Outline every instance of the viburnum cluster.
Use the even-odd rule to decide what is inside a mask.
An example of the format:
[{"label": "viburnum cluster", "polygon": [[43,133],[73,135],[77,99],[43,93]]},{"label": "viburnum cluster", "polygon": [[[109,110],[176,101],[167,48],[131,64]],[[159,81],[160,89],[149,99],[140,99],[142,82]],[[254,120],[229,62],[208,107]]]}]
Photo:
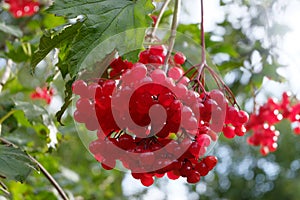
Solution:
[{"label": "viburnum cluster", "polygon": [[282,100],[278,101],[273,98],[269,98],[266,103],[259,108],[258,112],[250,115],[250,119],[246,126],[246,130],[251,131],[252,129],[252,134],[247,140],[250,145],[256,146],[260,146],[260,151],[262,155],[267,155],[267,154],[276,150],[278,146],[277,141],[280,133],[274,126],[282,120],[285,119],[289,120],[292,124],[293,129],[295,134],[300,134],[300,103],[292,105],[289,94],[285,91],[282,95]]},{"label": "viburnum cluster", "polygon": [[229,105],[227,99],[221,90],[215,89],[207,92],[202,82],[193,77],[187,77],[182,67],[186,60],[185,54],[177,51],[168,61],[168,69],[165,68],[166,48],[161,45],[154,45],[139,53],[139,61],[133,64],[119,57],[112,62],[107,70],[107,78],[74,81],[73,93],[80,96],[76,103],[76,109],[74,113],[74,118],[77,122],[85,124],[86,128],[92,131],[97,131],[97,140],[90,143],[89,148],[93,155],[101,164],[103,168],[108,170],[116,167],[116,162],[120,161],[126,169],[131,170],[133,177],[140,180],[143,185],[148,186],[152,185],[155,177],[160,178],[166,174],[170,179],[176,179],[180,177],[186,177],[188,183],[197,183],[201,176],[207,175],[209,171],[213,169],[217,163],[217,158],[211,155],[207,157],[208,149],[218,138],[218,133],[222,131],[227,138],[232,138],[236,135],[243,136],[246,130],[244,125],[248,120],[247,113],[234,107],[234,105]]},{"label": "viburnum cluster", "polygon": [[5,0],[5,3],[9,4],[9,11],[15,18],[19,18],[27,16],[31,16],[38,12],[39,11],[39,7],[40,5],[38,1],[32,0]]}]

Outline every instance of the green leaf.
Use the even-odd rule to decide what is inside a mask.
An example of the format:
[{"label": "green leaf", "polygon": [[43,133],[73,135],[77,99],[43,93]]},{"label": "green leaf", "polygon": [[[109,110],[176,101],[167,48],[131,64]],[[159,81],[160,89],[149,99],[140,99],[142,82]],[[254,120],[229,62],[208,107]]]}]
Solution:
[{"label": "green leaf", "polygon": [[58,122],[62,125],[64,125],[61,120],[64,113],[67,109],[70,104],[71,104],[72,100],[72,86],[73,80],[68,81],[65,85],[66,89],[65,90],[65,94],[64,103],[60,110],[57,112],[55,116],[56,116]]},{"label": "green leaf", "polygon": [[43,108],[28,102],[26,102],[16,101],[15,104],[16,104],[15,109],[18,110],[22,110],[27,118],[29,122],[36,122],[43,123],[42,115],[44,115],[46,114],[46,110]]},{"label": "green leaf", "polygon": [[39,48],[33,55],[31,61],[31,68],[33,72],[37,64],[43,59],[44,59],[51,50],[62,45],[62,43],[71,42],[78,31],[82,25],[82,24],[83,23],[79,22],[77,24],[65,26],[59,33],[54,35],[50,33],[46,33],[41,37],[40,41]]},{"label": "green leaf", "polygon": [[238,58],[239,56],[239,55],[235,48],[232,44],[228,43],[229,44],[225,43],[219,43],[218,45],[214,46],[214,49],[212,49],[211,53],[215,54],[220,53],[225,53],[234,58]]},{"label": "green leaf", "polygon": [[0,22],[0,31],[2,31],[9,34],[13,35],[19,38],[23,36],[23,34],[20,28],[16,26],[8,25],[3,22]]},{"label": "green leaf", "polygon": [[[34,128],[38,128],[37,125],[39,122],[43,126],[48,129],[49,133],[48,135],[49,139],[48,147],[55,148],[56,145],[58,141],[57,140],[57,135],[58,131],[52,119],[46,110],[42,107],[26,102],[16,101],[15,104],[16,104],[15,109],[23,111],[28,121],[34,125]],[[27,123],[25,122],[23,121],[23,123]]]},{"label": "green leaf", "polygon": [[200,33],[199,24],[179,24],[177,31],[183,34],[186,34],[193,39],[196,43],[200,44]]},{"label": "green leaf", "polygon": [[8,40],[6,42],[6,46],[8,51],[6,53],[5,51],[5,56],[11,59],[15,62],[19,63],[21,62],[25,62],[29,60],[31,56],[30,54],[32,46],[31,47],[30,43],[19,41],[17,40],[12,42]]},{"label": "green leaf", "polygon": [[36,165],[25,152],[18,148],[11,146],[4,145],[0,145],[0,176],[4,178],[11,179],[22,182],[24,182],[32,170],[33,169],[37,169]]},{"label": "green leaf", "polygon": [[[66,57],[59,65],[63,66],[67,66],[68,70],[73,78],[82,68],[88,68],[85,66],[81,66],[87,56],[100,44],[107,39],[117,35],[128,30],[142,28],[145,30],[151,24],[151,20],[148,14],[151,13],[154,7],[151,0],[138,0],[134,1],[126,0],[89,0],[85,1],[69,0],[63,0],[61,1],[57,1],[52,5],[48,11],[57,15],[62,16],[66,15],[69,19],[84,15],[86,19],[80,31],[76,36]],[[121,52],[126,53],[128,49],[132,48],[132,42],[134,42],[137,47],[141,47],[143,42],[144,32],[139,31],[135,32],[134,31],[128,34],[126,33],[116,40],[111,40],[102,47],[100,52],[97,52],[97,58],[100,62],[104,57],[115,49]]]},{"label": "green leaf", "polygon": [[62,17],[58,17],[52,14],[44,14],[43,23],[44,26],[48,29],[50,29],[55,27],[60,26],[66,23],[66,20]]}]

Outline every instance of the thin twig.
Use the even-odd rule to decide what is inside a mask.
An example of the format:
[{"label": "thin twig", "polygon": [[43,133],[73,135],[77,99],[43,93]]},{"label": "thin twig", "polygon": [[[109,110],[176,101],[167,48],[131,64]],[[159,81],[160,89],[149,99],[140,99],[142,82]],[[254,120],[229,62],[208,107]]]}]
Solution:
[{"label": "thin twig", "polygon": [[162,18],[163,14],[165,11],[167,7],[171,0],[166,0],[163,5],[160,11],[155,24],[150,35],[152,39],[153,38],[154,38],[159,25]]},{"label": "thin twig", "polygon": [[[41,163],[40,163],[34,158],[30,155],[28,153],[29,158],[36,164],[42,173],[49,181],[54,187],[62,198],[62,199],[67,200],[69,199],[64,191],[52,176],[44,167]],[[11,142],[1,137],[0,138],[0,142],[1,142],[5,144],[15,146],[13,147],[19,148],[18,146]]]},{"label": "thin twig", "polygon": [[7,190],[8,189],[6,185],[1,181],[0,180],[0,185],[3,189]]},{"label": "thin twig", "polygon": [[12,62],[9,58],[7,61],[7,64],[4,72],[0,80],[0,94],[4,86],[8,80],[11,72],[11,68]]},{"label": "thin twig", "polygon": [[168,68],[168,62],[172,52],[174,45],[176,37],[176,32],[178,24],[178,22],[180,11],[181,0],[175,0],[174,12],[172,21],[171,34],[169,40],[168,52],[167,53],[164,64],[164,71],[167,72]]},{"label": "thin twig", "polygon": [[16,148],[18,148],[18,146],[5,139],[1,137],[0,138],[0,142],[3,144],[15,147]]},{"label": "thin twig", "polygon": [[205,64],[206,64],[206,51],[205,46],[206,48],[205,41],[205,37],[204,22],[204,9],[203,0],[201,0],[201,41],[202,53],[201,57],[202,55],[202,63]]},{"label": "thin twig", "polygon": [[5,176],[1,174],[0,173],[0,178],[5,179],[6,179],[6,176]]},{"label": "thin twig", "polygon": [[43,166],[43,165],[36,160],[36,159],[29,155],[30,159],[36,163],[41,171],[49,181],[55,188],[60,195],[64,200],[68,200],[69,199],[64,191],[52,176]]},{"label": "thin twig", "polygon": [[7,197],[11,197],[11,194],[5,189],[1,187],[0,186],[0,191],[2,191]]},{"label": "thin twig", "polygon": [[0,181],[0,187],[1,185],[0,189],[4,194],[5,195],[8,197],[12,197],[11,196],[10,192],[9,192],[7,187],[4,183]]},{"label": "thin twig", "polygon": [[201,64],[199,68],[197,79],[199,80],[202,73],[203,73],[203,69],[205,68],[206,64],[206,55],[205,42],[205,38],[204,21],[204,9],[203,0],[201,0]]}]

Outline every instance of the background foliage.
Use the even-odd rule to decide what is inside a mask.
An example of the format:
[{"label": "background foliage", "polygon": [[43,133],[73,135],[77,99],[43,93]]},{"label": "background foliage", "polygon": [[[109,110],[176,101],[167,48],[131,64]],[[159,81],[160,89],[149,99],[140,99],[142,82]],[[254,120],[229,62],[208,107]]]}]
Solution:
[{"label": "background foliage", "polygon": [[[8,79],[0,92],[0,135],[1,139],[0,152],[0,199],[59,199],[58,193],[40,172],[35,162],[30,159],[28,153],[41,163],[66,191],[70,199],[133,199],[146,198],[149,191],[156,189],[163,191],[162,196],[168,197],[164,184],[167,180],[163,179],[150,188],[141,188],[130,195],[124,192],[130,181],[124,181],[124,173],[116,170],[108,171],[102,169],[85,148],[80,140],[72,117],[71,92],[71,84],[81,69],[81,62],[93,48],[110,36],[132,28],[143,28],[150,27],[152,22],[149,14],[158,12],[159,3],[152,4],[151,0],[91,0],[87,1],[57,0],[52,6],[46,1],[41,1],[40,11],[33,16],[15,19],[8,11],[2,1],[0,9],[0,77],[4,78],[8,67],[10,71]],[[289,29],[275,20],[276,7],[283,12],[286,4],[279,1],[220,1],[220,6],[225,7],[235,6],[246,11],[247,15],[239,16],[234,20],[228,12],[223,21],[218,23],[215,30],[206,33],[207,50],[213,61],[215,61],[222,76],[236,95],[242,108],[253,102],[253,95],[257,95],[265,77],[277,81],[284,81],[283,77],[279,76],[276,70],[283,65],[278,61],[278,42]],[[298,199],[300,195],[299,187],[300,151],[298,143],[300,138],[291,133],[290,124],[284,121],[277,126],[281,133],[278,151],[265,157],[261,156],[256,148],[249,147],[246,142],[246,137],[229,141],[222,136],[213,151],[219,159],[217,168],[196,185],[182,185],[189,193],[188,199]],[[54,96],[50,105],[41,100],[30,99],[30,95],[38,87],[54,88]],[[200,40],[198,24],[180,24],[178,31],[189,36],[199,44]],[[195,54],[196,46],[190,42],[186,48],[179,40],[174,48],[179,49],[192,58]],[[125,51],[129,44],[121,46],[117,43],[99,53],[99,60],[114,50]],[[172,8],[172,2],[163,17],[161,27],[169,27]],[[129,35],[127,41],[135,39],[142,49],[143,35]],[[254,33],[259,28],[264,29],[264,37],[257,37]],[[138,52],[134,52],[126,57],[134,61]],[[19,147],[5,145],[5,141],[10,141]],[[61,127],[59,120],[65,125]]]}]

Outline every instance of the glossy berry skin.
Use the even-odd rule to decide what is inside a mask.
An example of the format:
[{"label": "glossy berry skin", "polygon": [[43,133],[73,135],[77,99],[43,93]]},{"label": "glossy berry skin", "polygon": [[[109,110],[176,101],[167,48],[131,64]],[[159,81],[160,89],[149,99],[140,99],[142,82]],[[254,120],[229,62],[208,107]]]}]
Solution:
[{"label": "glossy berry skin", "polygon": [[185,55],[181,52],[176,52],[175,56],[174,54],[174,59],[175,63],[181,65],[185,63],[186,59]]},{"label": "glossy berry skin", "polygon": [[227,127],[223,127],[223,133],[225,137],[230,139],[235,137],[235,128],[232,126],[225,126]]},{"label": "glossy berry skin", "polygon": [[218,161],[217,157],[213,156],[208,156],[203,159],[203,160],[208,169],[208,170],[212,170],[216,165]]},{"label": "glossy berry skin", "polygon": [[87,96],[87,83],[85,81],[81,80],[76,80],[72,85],[72,90],[74,94],[82,96]]},{"label": "glossy berry skin", "polygon": [[179,80],[183,75],[183,70],[181,68],[177,67],[173,67],[169,69],[168,72],[168,77],[172,78],[174,80]]}]

